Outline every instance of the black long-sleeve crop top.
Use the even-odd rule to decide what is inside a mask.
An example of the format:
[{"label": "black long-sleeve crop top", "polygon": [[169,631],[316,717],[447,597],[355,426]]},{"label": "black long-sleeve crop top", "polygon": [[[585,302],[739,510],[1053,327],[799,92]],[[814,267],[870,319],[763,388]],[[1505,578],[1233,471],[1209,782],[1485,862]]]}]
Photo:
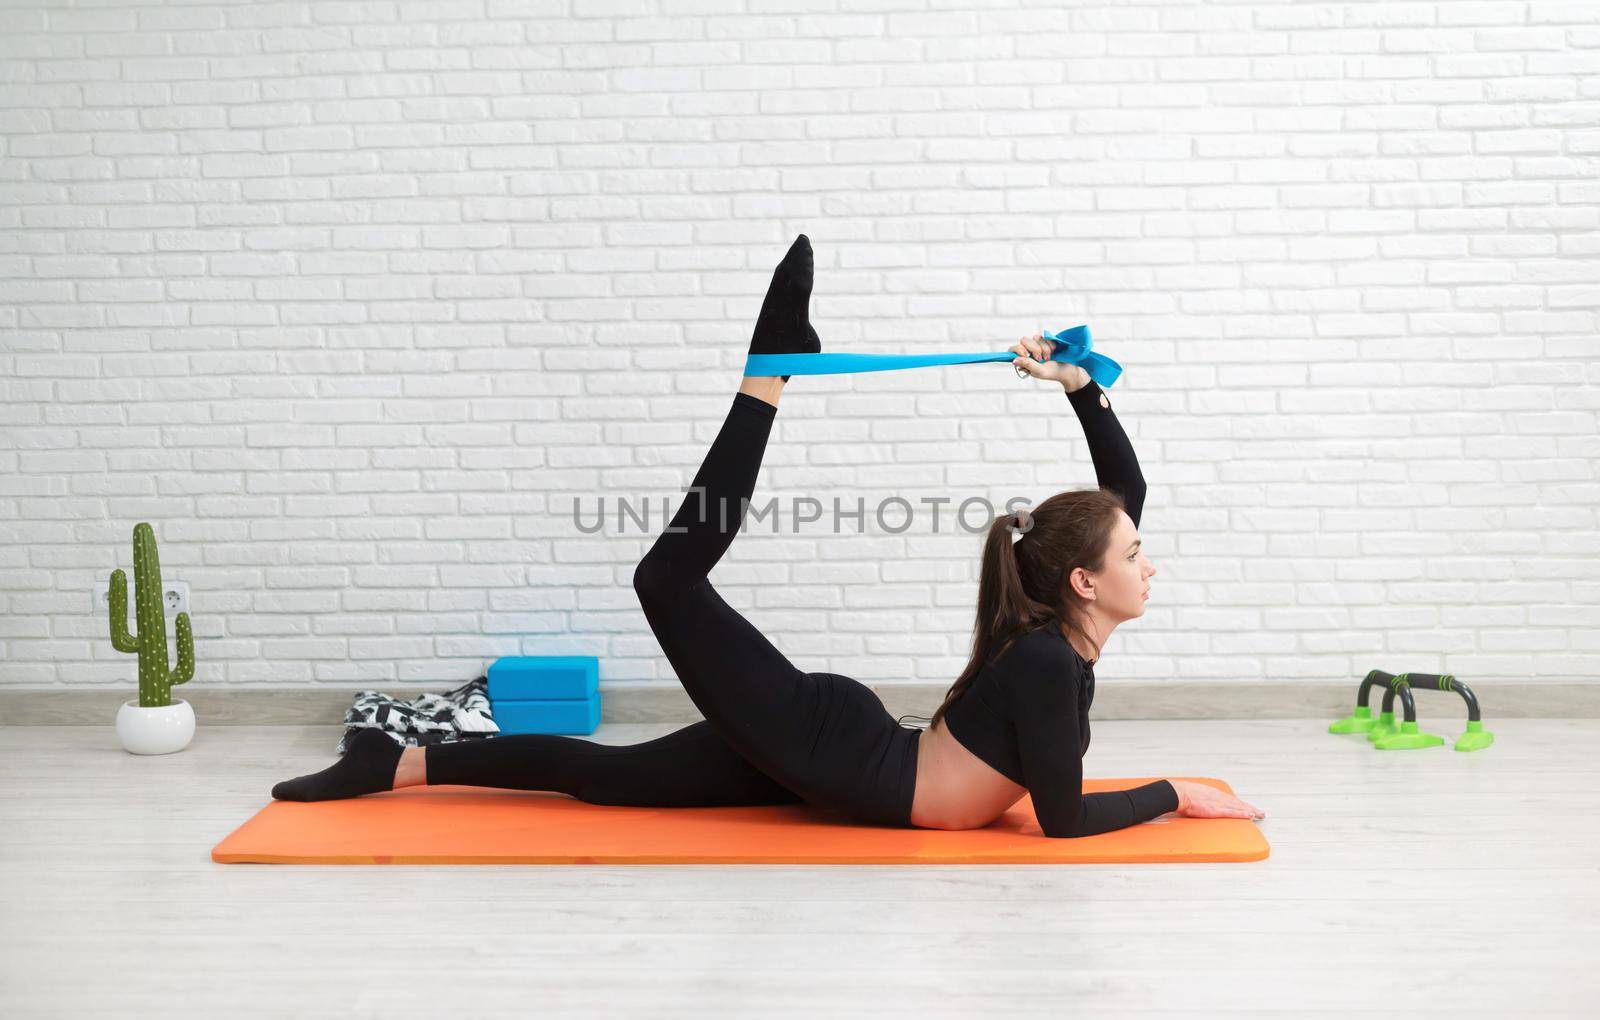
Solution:
[{"label": "black long-sleeve crop top", "polygon": [[[1057,624],[1050,624],[1019,636],[992,655],[943,718],[951,734],[972,753],[1012,781],[1028,789],[1043,833],[1049,837],[1082,837],[1127,827],[1178,809],[1179,801],[1175,788],[1165,779],[1125,791],[1082,793],[1082,758],[1091,739],[1088,712],[1094,697],[1094,665],[1081,657]],[[1099,386],[1093,382],[1067,395],[1083,426],[1100,487],[1122,493],[1129,516],[1138,526],[1146,488],[1131,444]]]}]

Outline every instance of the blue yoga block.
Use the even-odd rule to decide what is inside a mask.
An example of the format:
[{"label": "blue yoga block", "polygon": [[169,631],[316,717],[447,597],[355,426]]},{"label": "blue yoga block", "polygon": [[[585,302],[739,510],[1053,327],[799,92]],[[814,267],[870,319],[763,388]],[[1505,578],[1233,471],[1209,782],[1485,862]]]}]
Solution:
[{"label": "blue yoga block", "polygon": [[598,657],[591,655],[568,656],[525,656],[503,657],[491,664],[488,671],[488,694],[492,702],[508,700],[586,699],[598,696]]},{"label": "blue yoga block", "polygon": [[492,707],[495,721],[502,734],[534,733],[539,734],[592,734],[599,724],[601,713],[600,699],[597,693],[593,698],[573,699],[518,699],[493,701]]}]

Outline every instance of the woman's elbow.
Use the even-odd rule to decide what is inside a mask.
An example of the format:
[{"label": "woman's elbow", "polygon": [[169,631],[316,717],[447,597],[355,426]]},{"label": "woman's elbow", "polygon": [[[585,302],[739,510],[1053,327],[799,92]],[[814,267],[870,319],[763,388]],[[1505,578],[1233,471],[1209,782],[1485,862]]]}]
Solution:
[{"label": "woman's elbow", "polygon": [[1088,834],[1071,831],[1054,831],[1047,829],[1041,828],[1042,834],[1048,838],[1057,839],[1080,838]]},{"label": "woman's elbow", "polygon": [[1057,819],[1046,820],[1041,817],[1040,822],[1041,831],[1046,837],[1059,839],[1064,838],[1080,838],[1087,834],[1082,831],[1081,819],[1073,819],[1069,821],[1064,821]]}]

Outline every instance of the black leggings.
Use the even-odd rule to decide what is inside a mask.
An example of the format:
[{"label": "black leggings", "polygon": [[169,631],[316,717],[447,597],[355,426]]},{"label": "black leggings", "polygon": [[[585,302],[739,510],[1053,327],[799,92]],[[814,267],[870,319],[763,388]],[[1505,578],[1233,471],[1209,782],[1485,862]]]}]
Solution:
[{"label": "black leggings", "polygon": [[920,730],[899,725],[869,688],[842,674],[801,672],[715,590],[707,577],[743,523],[777,408],[740,391],[690,488],[690,494],[634,571],[633,584],[651,629],[704,720],[645,743],[617,747],[565,736],[517,734],[426,747],[427,782],[558,792],[595,804],[665,807],[753,805],[803,802],[840,812],[856,822],[910,827]]}]

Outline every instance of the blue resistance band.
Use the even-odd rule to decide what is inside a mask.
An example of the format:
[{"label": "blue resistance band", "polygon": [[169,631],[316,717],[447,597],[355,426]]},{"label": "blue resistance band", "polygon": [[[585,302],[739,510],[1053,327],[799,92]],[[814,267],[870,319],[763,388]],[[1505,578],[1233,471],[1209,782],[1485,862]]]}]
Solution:
[{"label": "blue resistance band", "polygon": [[[749,354],[742,374],[749,376],[814,375],[860,373],[935,366],[992,362],[1012,363],[1018,356],[1014,351],[988,353],[916,355],[833,353]],[[1083,368],[1100,387],[1109,389],[1121,374],[1122,368],[1116,361],[1092,351],[1092,338],[1086,324],[1061,330],[1057,335],[1046,332],[1041,335],[1056,344],[1050,360],[1068,362]]]}]

